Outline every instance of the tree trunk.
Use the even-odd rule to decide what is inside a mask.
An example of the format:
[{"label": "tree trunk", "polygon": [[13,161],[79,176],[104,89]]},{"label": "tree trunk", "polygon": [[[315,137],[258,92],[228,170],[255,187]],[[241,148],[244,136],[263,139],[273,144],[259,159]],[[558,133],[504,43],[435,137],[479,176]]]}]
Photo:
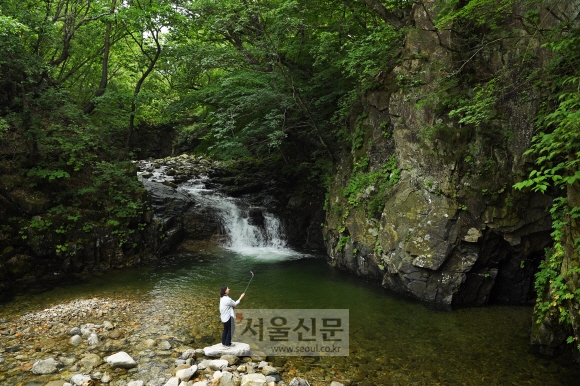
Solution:
[{"label": "tree trunk", "polygon": [[[147,69],[142,75],[138,81],[135,87],[131,105],[129,124],[128,133],[126,139],[125,146],[125,150],[128,155],[130,147],[133,133],[135,125],[136,99],[139,93],[144,82],[151,72],[152,72],[161,53],[161,46],[158,39],[158,31],[151,31],[155,41],[156,45],[156,49],[155,56],[151,58]],[[144,52],[143,48],[140,49]]]},{"label": "tree trunk", "polygon": [[[95,109],[96,105],[94,99],[104,95],[107,87],[108,81],[108,65],[110,49],[110,38],[112,27],[112,21],[109,20],[106,26],[105,36],[104,40],[103,57],[102,65],[101,78],[98,90],[95,93],[93,99],[87,104],[83,110],[85,114],[90,114]],[[113,15],[115,10],[117,0],[112,0],[110,11],[110,15]]]}]

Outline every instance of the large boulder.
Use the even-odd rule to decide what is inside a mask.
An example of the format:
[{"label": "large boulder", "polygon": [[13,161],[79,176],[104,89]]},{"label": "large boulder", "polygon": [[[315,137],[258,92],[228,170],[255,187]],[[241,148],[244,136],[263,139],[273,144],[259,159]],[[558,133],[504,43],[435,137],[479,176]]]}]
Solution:
[{"label": "large boulder", "polygon": [[217,344],[212,346],[204,347],[203,351],[206,356],[211,357],[220,357],[224,355],[231,355],[239,357],[246,356],[250,356],[251,354],[250,348],[249,344],[238,342],[231,342],[234,344],[230,347],[225,347],[221,344]]}]

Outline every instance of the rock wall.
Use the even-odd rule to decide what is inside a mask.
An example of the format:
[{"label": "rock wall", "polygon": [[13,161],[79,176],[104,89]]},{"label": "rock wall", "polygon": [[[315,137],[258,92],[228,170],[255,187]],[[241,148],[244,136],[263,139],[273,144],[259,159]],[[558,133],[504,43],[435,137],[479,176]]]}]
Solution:
[{"label": "rock wall", "polygon": [[[551,196],[514,191],[511,186],[527,174],[524,152],[529,146],[533,133],[533,118],[539,106],[541,96],[530,95],[525,99],[518,93],[505,94],[495,119],[477,127],[449,118],[448,111],[442,112],[433,96],[442,88],[442,80],[457,76],[461,62],[458,52],[463,38],[451,32],[453,28],[438,30],[433,23],[437,10],[432,0],[413,5],[413,26],[406,36],[400,64],[381,75],[379,87],[366,92],[350,122],[352,136],[362,138],[362,145],[343,155],[336,168],[336,176],[331,184],[323,233],[330,264],[377,281],[384,287],[445,308],[457,305],[481,305],[491,301],[513,304],[533,303],[533,275],[546,247],[550,242],[551,220],[548,210],[552,201]],[[544,52],[517,20],[505,20],[515,37],[493,45],[483,53],[486,67],[480,70],[493,74],[518,62],[517,56],[524,48],[534,52],[539,67],[547,60]],[[361,170],[360,165],[368,162],[365,173],[378,172],[394,153],[400,176],[397,183],[381,191],[373,184],[358,192],[358,206],[348,202],[346,189]],[[378,215],[364,205],[379,194],[383,197],[384,208]],[[542,15],[546,23],[554,22],[550,15]]]}]

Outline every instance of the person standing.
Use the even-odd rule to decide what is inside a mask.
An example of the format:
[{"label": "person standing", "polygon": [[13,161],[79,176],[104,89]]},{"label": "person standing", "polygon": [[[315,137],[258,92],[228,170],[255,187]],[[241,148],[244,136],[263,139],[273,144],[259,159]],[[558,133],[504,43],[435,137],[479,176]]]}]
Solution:
[{"label": "person standing", "polygon": [[231,341],[235,326],[235,314],[234,309],[240,302],[244,297],[246,293],[242,293],[237,301],[233,301],[229,296],[230,289],[225,285],[220,286],[220,307],[219,305],[221,323],[222,322],[224,326],[222,334],[222,345],[226,347],[232,347],[233,345]]}]

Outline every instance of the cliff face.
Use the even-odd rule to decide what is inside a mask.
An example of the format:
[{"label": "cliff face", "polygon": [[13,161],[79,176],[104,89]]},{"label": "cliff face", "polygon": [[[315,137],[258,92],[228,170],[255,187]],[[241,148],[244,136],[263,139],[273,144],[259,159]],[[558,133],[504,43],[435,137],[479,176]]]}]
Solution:
[{"label": "cliff face", "polygon": [[[541,96],[530,91],[524,99],[521,92],[505,92],[492,119],[481,124],[466,123],[450,118],[438,99],[445,84],[454,84],[447,92],[462,92],[469,98],[469,92],[459,79],[463,71],[470,71],[472,80],[521,64],[518,55],[525,49],[535,54],[535,66],[542,66],[547,59],[535,38],[526,32],[517,20],[506,20],[507,27],[514,32],[511,38],[492,43],[479,53],[480,62],[473,64],[461,59],[462,37],[452,32],[453,28],[438,30],[433,23],[437,11],[433,1],[414,6],[412,13],[413,26],[407,34],[400,62],[395,68],[381,75],[380,86],[366,93],[361,101],[358,113],[350,122],[353,140],[352,151],[341,158],[330,186],[324,232],[326,248],[332,265],[381,282],[382,286],[418,299],[446,307],[457,305],[481,305],[491,300],[514,304],[533,302],[533,274],[550,240],[551,222],[549,211],[552,199],[549,195],[518,192],[512,189],[513,184],[528,175],[523,152],[529,147],[533,132],[532,120],[538,110]],[[394,157],[397,167],[385,169],[385,165]],[[505,82],[517,81],[518,73],[514,71]],[[548,14],[544,16],[545,23],[556,23]],[[377,210],[377,196],[381,204]]]}]

